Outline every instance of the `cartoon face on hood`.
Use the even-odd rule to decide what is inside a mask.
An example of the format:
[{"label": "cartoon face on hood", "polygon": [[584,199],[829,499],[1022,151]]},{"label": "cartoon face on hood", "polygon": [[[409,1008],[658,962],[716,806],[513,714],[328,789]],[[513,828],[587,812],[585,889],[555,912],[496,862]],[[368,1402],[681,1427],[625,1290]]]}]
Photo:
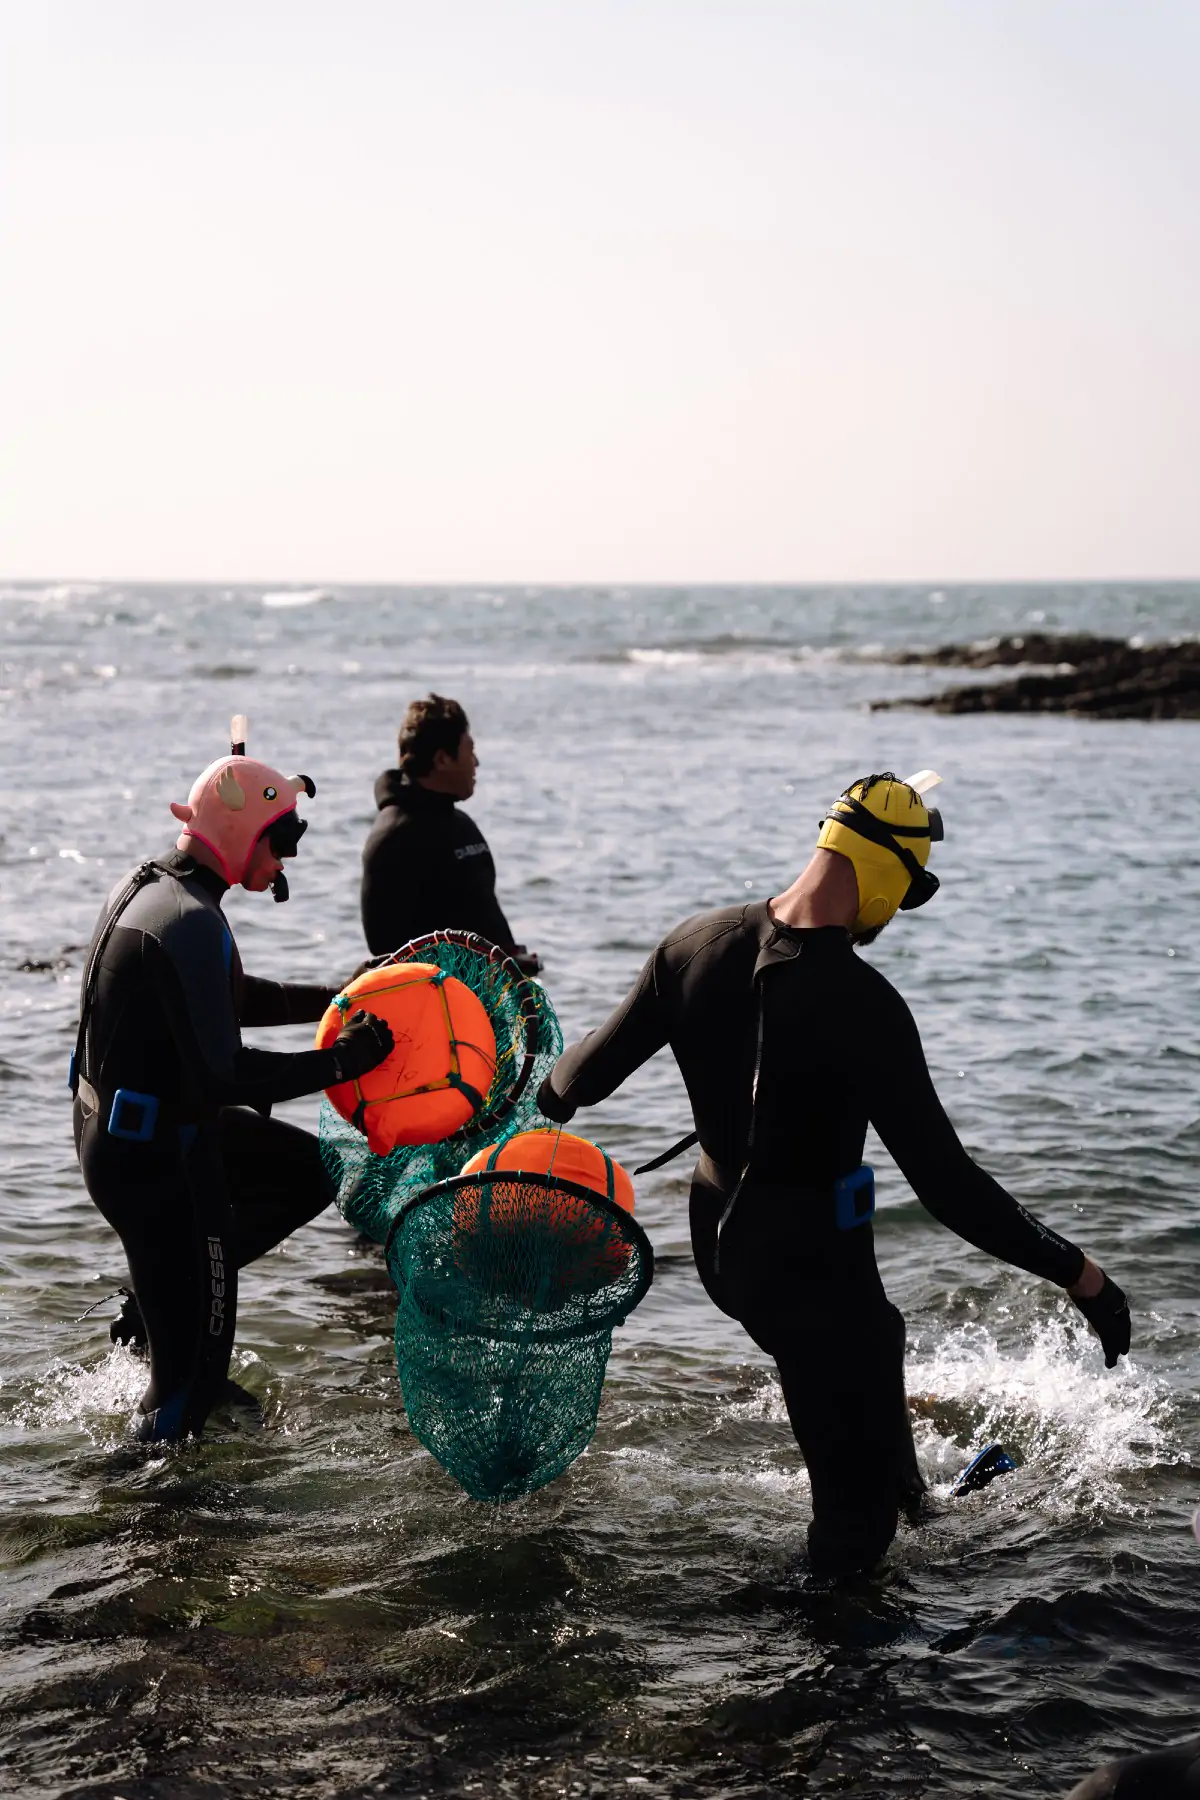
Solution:
[{"label": "cartoon face on hood", "polygon": [[[186,851],[189,837],[202,843],[217,857],[226,880],[232,886],[243,882],[254,846],[261,835],[286,814],[294,813],[299,794],[313,795],[316,787],[307,776],[287,777],[271,766],[242,754],[245,722],[240,716],[234,720],[235,752],[211,763],[195,780],[186,803],[171,802],[171,811],[183,826],[177,847]],[[292,839],[298,839],[305,826],[297,820]]]}]

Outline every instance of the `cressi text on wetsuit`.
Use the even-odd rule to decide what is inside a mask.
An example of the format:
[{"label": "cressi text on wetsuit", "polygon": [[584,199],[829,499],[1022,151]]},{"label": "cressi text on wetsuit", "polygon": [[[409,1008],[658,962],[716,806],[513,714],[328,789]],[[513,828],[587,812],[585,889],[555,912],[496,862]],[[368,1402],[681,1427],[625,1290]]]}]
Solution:
[{"label": "cressi text on wetsuit", "polygon": [[[970,1158],[936,1096],[912,1014],[883,974],[860,958],[842,928],[795,930],[774,923],[765,901],[700,915],[671,932],[654,951],[632,991],[605,1024],[565,1052],[542,1090],[543,1111],[565,1122],[578,1106],[600,1102],[660,1048],[670,1044],[688,1090],[702,1153],[693,1177],[690,1210],[693,1251],[705,1288],[776,1361],[791,1422],[809,1470],[815,1514],[809,1537],[814,1566],[838,1570],[865,1566],[882,1554],[894,1533],[898,1506],[921,1491],[903,1383],[904,1320],[886,1298],[875,1261],[871,1223],[840,1229],[833,1185],[861,1166],[867,1123],[873,1125],[925,1208],[968,1242],[1009,1263],[1062,1285],[1076,1281],[1084,1254],[1038,1221]],[[733,1195],[733,1204],[718,1241],[718,1224]]]},{"label": "cressi text on wetsuit", "polygon": [[220,903],[227,883],[177,850],[142,868],[148,877],[111,921],[126,882],[114,889],[93,937],[93,952],[112,925],[95,967],[85,1016],[74,1115],[75,1144],[89,1195],[122,1240],[149,1342],[151,1380],[143,1401],[143,1436],[172,1439],[197,1431],[225,1387],[236,1318],[237,1272],[325,1208],[333,1197],[315,1136],[264,1116],[272,1103],[318,1091],[338,1079],[333,1049],[281,1055],[243,1046],[239,1027],[317,1021],[337,990],[325,986],[281,983],[246,976]]},{"label": "cressi text on wetsuit", "polygon": [[364,934],[372,954],[384,955],[415,938],[440,929],[468,930],[509,952],[515,947],[512,931],[495,897],[495,865],[485,838],[451,796],[432,791],[394,769],[380,775],[374,789],[378,815],[364,847],[361,905]]}]

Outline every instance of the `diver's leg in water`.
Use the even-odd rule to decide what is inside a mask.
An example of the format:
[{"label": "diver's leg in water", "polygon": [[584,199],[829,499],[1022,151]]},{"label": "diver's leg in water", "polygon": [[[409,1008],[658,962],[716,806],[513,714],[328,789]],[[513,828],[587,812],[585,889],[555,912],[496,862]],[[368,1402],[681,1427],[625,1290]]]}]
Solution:
[{"label": "diver's leg in water", "polygon": [[768,1346],[775,1357],[791,1424],[809,1471],[814,1516],[807,1535],[813,1572],[841,1576],[868,1570],[884,1555],[894,1536],[900,1505],[911,1504],[923,1489],[915,1455],[903,1379],[904,1325],[900,1313],[887,1303],[856,1311],[849,1296],[839,1311],[808,1315],[803,1327]]},{"label": "diver's leg in water", "polygon": [[245,1268],[332,1204],[335,1188],[322,1163],[318,1139],[309,1132],[244,1108],[222,1108],[218,1123],[222,1158],[233,1203],[237,1267]]},{"label": "diver's leg in water", "polygon": [[899,1504],[910,1520],[915,1520],[928,1490],[918,1464],[904,1372],[906,1337],[905,1321],[898,1309],[891,1307],[898,1330],[898,1377],[892,1384],[894,1410],[891,1428],[892,1452],[896,1474]]},{"label": "diver's leg in water", "polygon": [[84,1124],[79,1137],[80,1161],[91,1198],[121,1238],[148,1340],[151,1380],[139,1406],[144,1416],[139,1435],[148,1440],[174,1440],[200,1431],[225,1382],[236,1318],[236,1267],[233,1256],[233,1218],[214,1128],[198,1127],[187,1145],[139,1145],[111,1139],[94,1117]]},{"label": "diver's leg in water", "polygon": [[808,1545],[814,1570],[839,1576],[869,1568],[885,1553],[894,1535],[900,1506],[911,1507],[922,1492],[904,1386],[904,1321],[886,1297],[875,1260],[871,1226],[840,1232],[821,1211],[825,1195],[758,1181],[744,1186],[720,1243],[720,1284],[729,1309],[776,1362],[792,1427],[809,1470],[814,1505]]}]

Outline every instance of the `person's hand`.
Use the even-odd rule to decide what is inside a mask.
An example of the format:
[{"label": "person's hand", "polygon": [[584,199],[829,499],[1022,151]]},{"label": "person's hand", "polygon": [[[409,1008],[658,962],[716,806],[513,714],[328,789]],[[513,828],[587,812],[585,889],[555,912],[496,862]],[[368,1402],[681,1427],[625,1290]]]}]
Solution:
[{"label": "person's hand", "polygon": [[360,1010],[346,1023],[332,1046],[337,1083],[357,1079],[384,1061],[394,1048],[393,1033],[384,1018],[365,1010]]},{"label": "person's hand", "polygon": [[384,965],[392,960],[393,953],[390,952],[368,958],[358,965],[345,985],[347,986],[364,974]]},{"label": "person's hand", "polygon": [[558,1095],[553,1088],[550,1075],[546,1075],[537,1092],[537,1105],[542,1114],[556,1123],[565,1124],[573,1118],[576,1108]]},{"label": "person's hand", "polygon": [[539,973],[543,966],[539,955],[525,946],[519,944],[514,946],[511,955],[521,973],[529,975],[535,975]]},{"label": "person's hand", "polygon": [[1090,1259],[1085,1259],[1084,1270],[1079,1279],[1067,1292],[1099,1337],[1105,1356],[1106,1367],[1113,1368],[1119,1356],[1128,1353],[1131,1340],[1131,1320],[1126,1294]]}]

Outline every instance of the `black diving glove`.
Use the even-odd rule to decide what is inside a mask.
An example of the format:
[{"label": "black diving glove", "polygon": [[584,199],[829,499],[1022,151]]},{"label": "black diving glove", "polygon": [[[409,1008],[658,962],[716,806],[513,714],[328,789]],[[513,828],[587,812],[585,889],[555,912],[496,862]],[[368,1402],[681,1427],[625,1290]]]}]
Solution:
[{"label": "black diving glove", "polygon": [[522,974],[529,975],[537,975],[542,969],[543,965],[539,955],[535,951],[531,951],[523,944],[513,945],[510,955]]},{"label": "black diving glove", "polygon": [[368,958],[359,964],[353,972],[347,986],[364,974],[393,961],[394,952],[389,952]]},{"label": "black diving glove", "polygon": [[1099,1336],[1105,1356],[1106,1368],[1114,1367],[1119,1356],[1129,1352],[1131,1339],[1131,1320],[1126,1294],[1104,1273],[1102,1288],[1097,1294],[1089,1298],[1069,1296]]},{"label": "black diving glove", "polygon": [[551,1076],[547,1075],[539,1087],[537,1095],[537,1105],[543,1116],[558,1124],[564,1124],[570,1121],[574,1116],[576,1108],[557,1094],[552,1085]]},{"label": "black diving glove", "polygon": [[394,1038],[390,1027],[382,1017],[365,1010],[359,1010],[345,1025],[332,1046],[336,1083],[357,1079],[381,1063],[394,1049]]}]

